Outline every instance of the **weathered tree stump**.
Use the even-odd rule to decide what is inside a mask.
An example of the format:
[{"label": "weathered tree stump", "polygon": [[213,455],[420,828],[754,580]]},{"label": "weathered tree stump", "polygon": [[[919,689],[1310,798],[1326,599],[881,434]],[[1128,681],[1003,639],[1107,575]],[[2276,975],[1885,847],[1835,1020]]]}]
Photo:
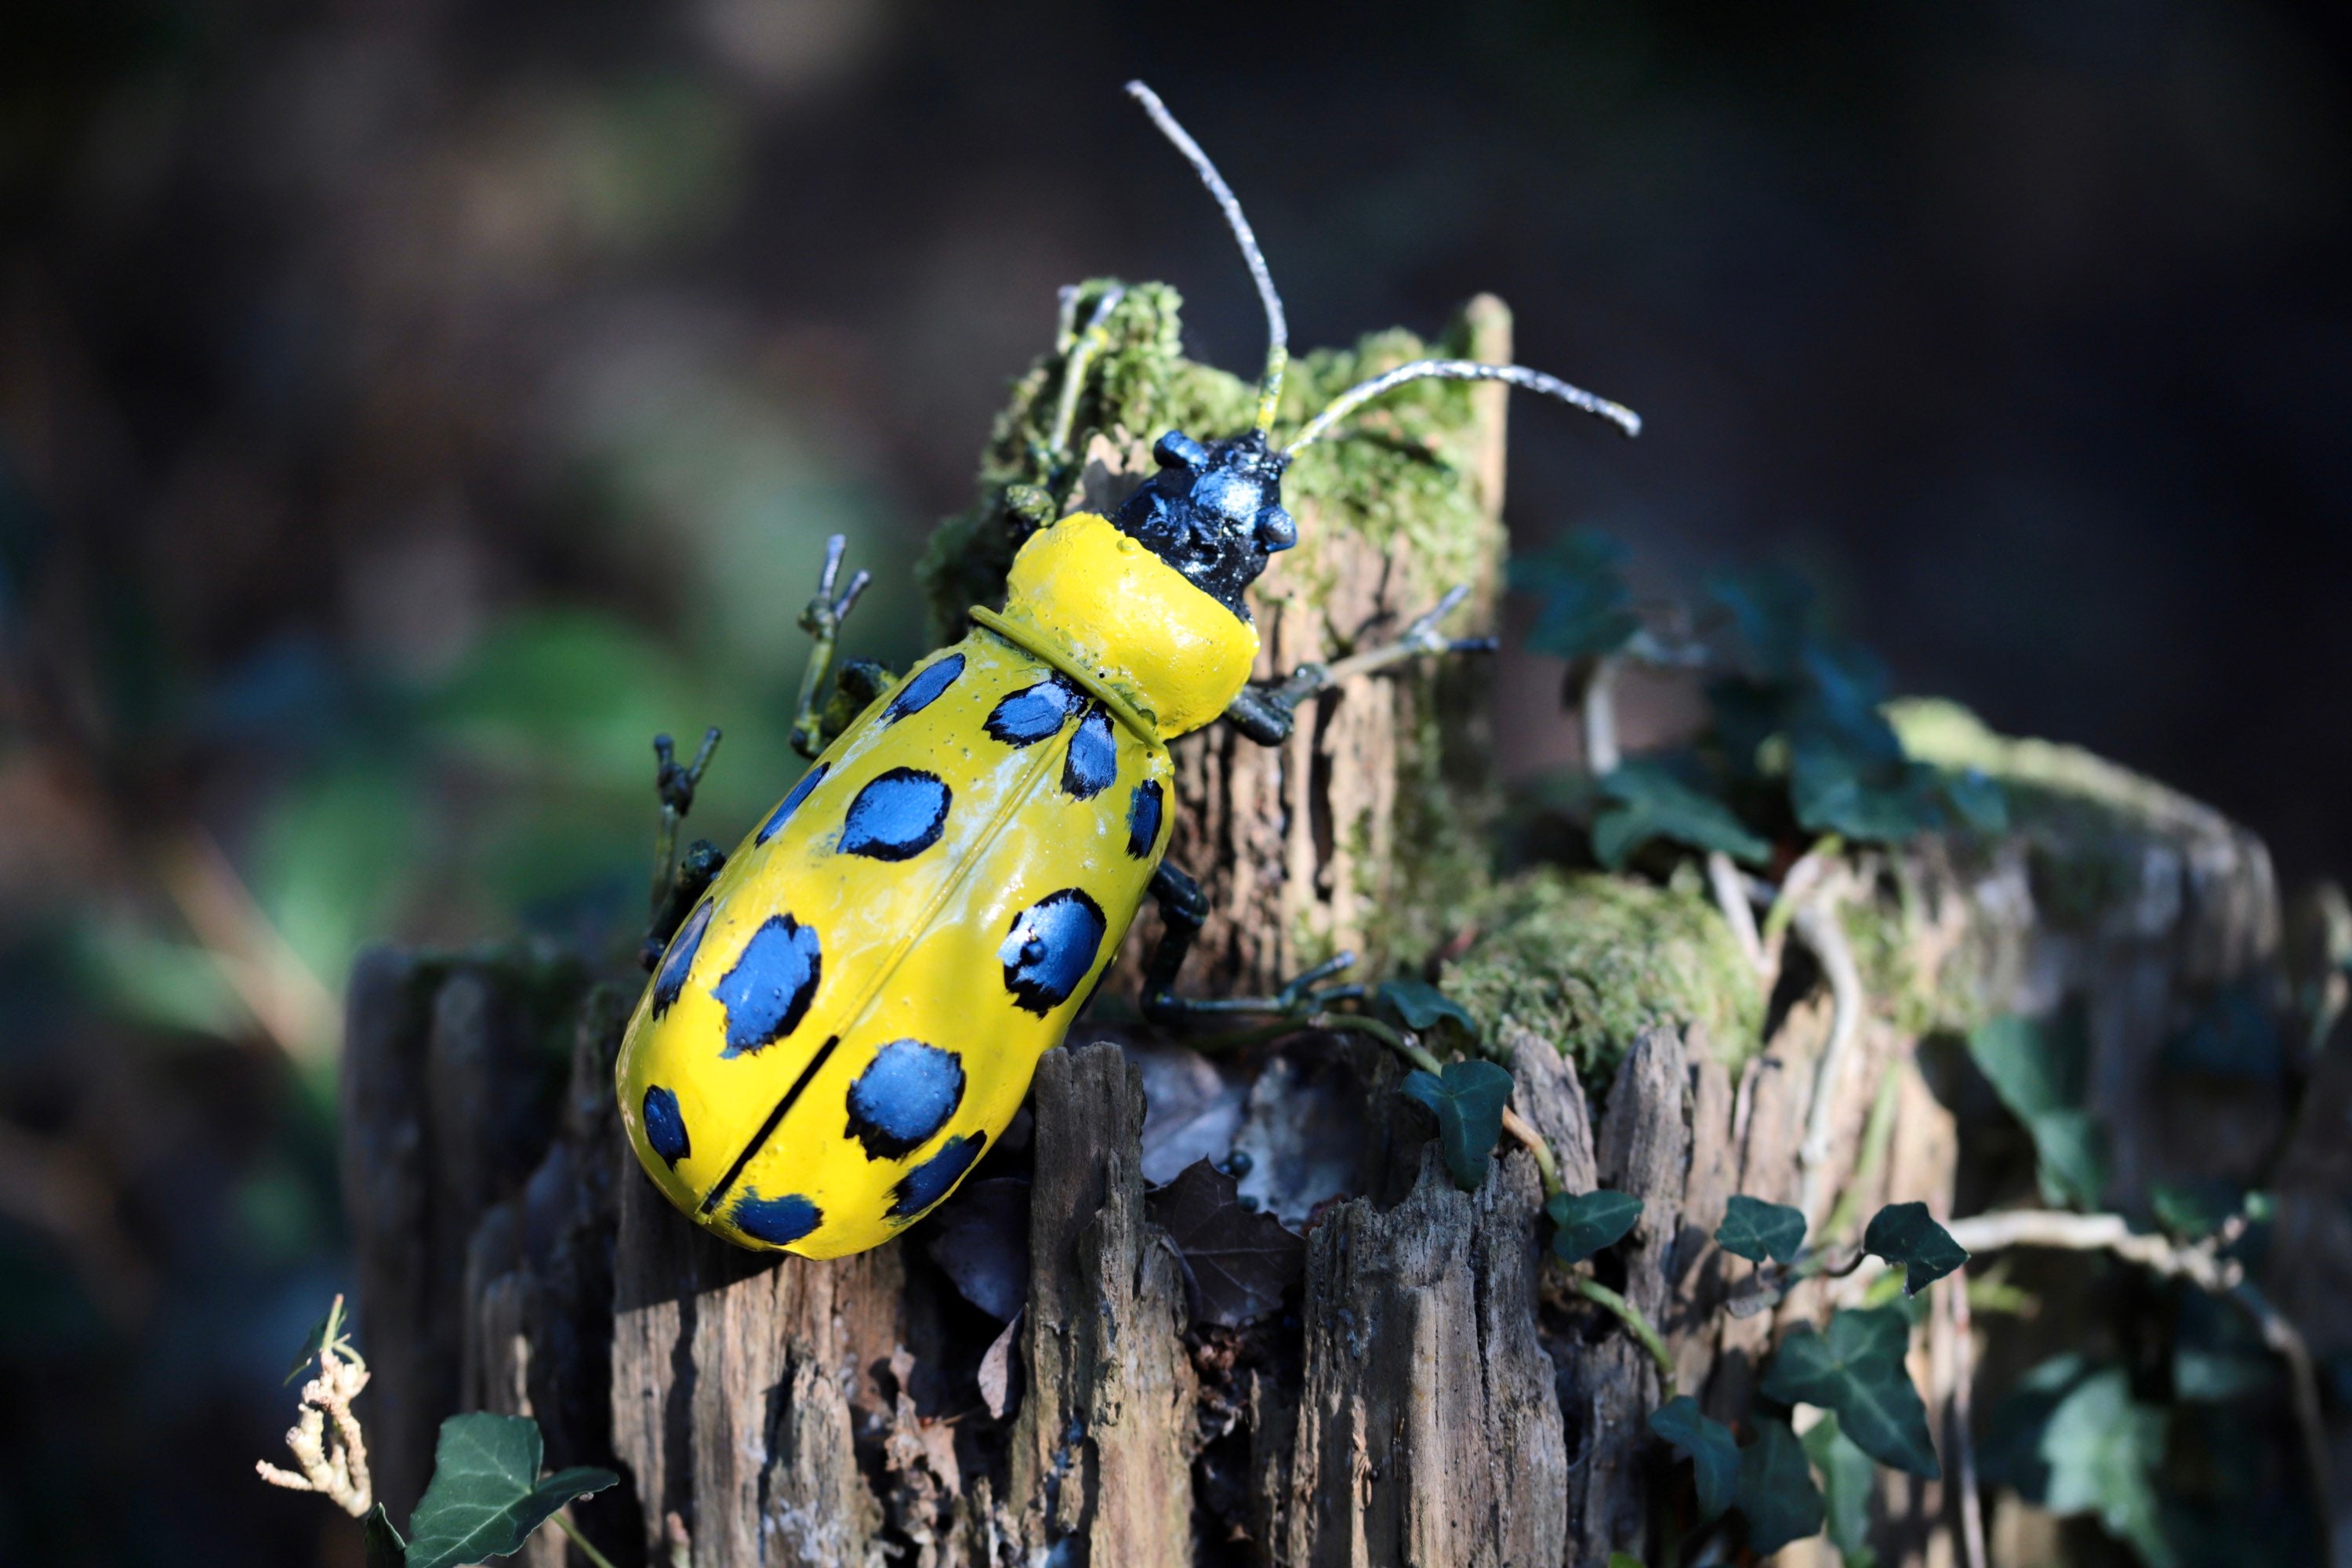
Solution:
[{"label": "weathered tree stump", "polygon": [[[643,1181],[614,1126],[610,1070],[635,975],[592,986],[577,965],[516,952],[446,959],[373,953],[352,987],[345,1087],[346,1163],[380,1494],[401,1519],[423,1485],[437,1420],[468,1405],[538,1415],[552,1465],[610,1464],[625,1484],[581,1510],[582,1526],[621,1564],[1592,1563],[1643,1549],[1669,1466],[1643,1423],[1664,1391],[1651,1358],[1545,1266],[1535,1163],[1509,1144],[1478,1193],[1455,1190],[1416,1118],[1399,1110],[1394,1061],[1357,1038],[1292,1047],[1345,1065],[1326,1081],[1361,1144],[1352,1191],[1316,1214],[1291,1309],[1243,1331],[1195,1322],[1184,1263],[1150,1216],[1142,1079],[1106,1026],[1082,1023],[1037,1073],[1027,1141],[1009,1135],[975,1179],[1028,1163],[1028,1263],[1002,1414],[981,1368],[999,1323],[959,1296],[928,1250],[936,1220],[874,1252],[827,1263],[749,1255],[695,1231]],[[1918,1200],[1950,1214],[1961,1151],[1929,1037],[2007,1009],[2087,1005],[2123,1168],[2139,1174],[2205,1157],[2176,1147],[2149,1073],[2163,1036],[2203,990],[2264,971],[2276,950],[2276,904],[2261,845],[2192,805],[2087,759],[2073,771],[1954,725],[1914,735],[2020,781],[2015,830],[1860,859],[1843,916],[1868,980],[1868,1010],[1832,1082],[1820,1072],[1833,1007],[1805,970],[1769,999],[1714,906],[1698,893],[1545,870],[1493,889],[1451,835],[1475,833],[1483,801],[1475,704],[1441,721],[1431,671],[1330,693],[1276,753],[1204,737],[1183,751],[1186,821],[1177,838],[1219,904],[1196,985],[1254,988],[1342,944],[1419,960],[1469,910],[1478,932],[1445,973],[1514,1059],[1517,1108],[1550,1142],[1570,1191],[1607,1184],[1642,1197],[1644,1212],[1607,1280],[1661,1328],[1679,1386],[1727,1418],[1743,1412],[1776,1331],[1823,1309],[1815,1285],[1748,1319],[1720,1310],[1750,1269],[1711,1240],[1732,1193],[1797,1202],[1846,1237],[1880,1202]],[[1331,652],[1470,580],[1477,625],[1499,583],[1500,392],[1442,388],[1332,464],[1333,493],[1301,508],[1306,547],[1268,586],[1268,670]],[[1240,396],[1172,356],[1172,302],[1144,296],[1111,364],[1087,488],[1108,496],[1169,410]],[[1950,1561],[1945,1490],[1904,1481],[1878,1500],[1882,1562]],[[1370,528],[1350,462],[1395,485],[1399,463],[1444,529]],[[1916,1371],[1944,1440],[1954,1365],[1948,1319],[1931,1331]],[[1499,358],[1508,319],[1490,301],[1472,308],[1457,347]],[[1046,374],[1021,387],[998,443],[1015,449]],[[1800,1168],[1816,1094],[1829,1095],[1827,1143]],[[987,508],[957,526],[973,560],[989,551]],[[564,1556],[553,1537],[530,1545],[539,1564]]]}]

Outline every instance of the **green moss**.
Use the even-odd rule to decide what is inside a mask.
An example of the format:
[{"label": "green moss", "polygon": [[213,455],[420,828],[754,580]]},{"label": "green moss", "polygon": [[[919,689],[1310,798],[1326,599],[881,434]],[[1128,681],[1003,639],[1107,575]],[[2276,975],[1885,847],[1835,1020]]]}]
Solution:
[{"label": "green moss", "polygon": [[1481,935],[1465,955],[1446,966],[1440,984],[1491,1032],[1512,1021],[1558,1043],[1574,1060],[1588,1088],[1597,1091],[1607,1082],[1640,1029],[1657,1024],[1701,1024],[1716,1058],[1735,1068],[1758,1049],[1765,1000],[1726,925],[1706,899],[1624,878],[1545,868],[1514,880],[1490,894],[1480,911]]},{"label": "green moss", "polygon": [[1963,1033],[1983,1020],[1986,1010],[1975,984],[1983,969],[1959,957],[1948,957],[1935,973],[1923,970],[1912,911],[1900,896],[1883,895],[1873,900],[1843,901],[1838,911],[1865,990],[1875,1010],[1890,1019],[1900,1033],[1915,1037],[1939,1033]]},{"label": "green moss", "polygon": [[[1064,354],[1045,353],[1013,384],[981,458],[974,507],[940,524],[918,569],[940,642],[961,637],[970,605],[1000,604],[1010,561],[1034,525],[1007,509],[1004,491],[1015,484],[1043,487],[1061,508],[1074,501],[1078,468],[1075,461],[1055,462],[1045,445],[1061,385]],[[1129,286],[1105,324],[1109,339],[1076,406],[1070,450],[1082,457],[1091,431],[1121,432],[1144,444],[1168,427],[1223,435],[1247,426],[1253,402],[1253,386],[1240,378],[1181,357],[1180,293],[1163,283]],[[1092,279],[1079,287],[1076,314],[1083,321],[1113,279]]]},{"label": "green moss", "polygon": [[[1318,542],[1349,532],[1392,554],[1408,550],[1433,585],[1476,579],[1498,542],[1499,525],[1485,517],[1469,474],[1476,389],[1465,384],[1428,380],[1395,392],[1300,457],[1285,489],[1293,504],[1314,509],[1297,552],[1286,564],[1286,575],[1312,595],[1324,588]],[[1004,505],[1008,486],[1039,485],[1064,507],[1076,499],[1076,463],[1055,463],[1045,447],[1066,361],[1059,352],[1043,355],[1014,383],[981,459],[974,508],[941,522],[919,569],[940,637],[960,636],[968,605],[999,602],[1009,562],[1032,526]],[[1091,431],[1122,435],[1141,448],[1166,428],[1181,428],[1207,440],[1246,429],[1255,396],[1251,381],[1183,358],[1180,293],[1163,283],[1129,286],[1106,323],[1110,339],[1076,405],[1071,448],[1082,455]],[[1473,326],[1465,317],[1433,345],[1401,329],[1368,334],[1353,349],[1316,351],[1292,362],[1276,422],[1278,437],[1303,424],[1345,387],[1413,358],[1468,353]],[[1079,288],[1077,315],[1083,319],[1112,279],[1093,279]]]},{"label": "green moss", "polygon": [[[1483,581],[1504,549],[1501,524],[1485,512],[1475,470],[1477,388],[1432,380],[1393,393],[1301,456],[1285,489],[1301,521],[1301,544],[1283,561],[1282,591],[1312,606],[1328,592],[1341,540],[1367,540],[1399,566],[1407,590],[1435,598],[1453,584]],[[1416,962],[1464,923],[1465,909],[1488,885],[1484,832],[1497,812],[1491,784],[1492,737],[1483,725],[1485,663],[1470,659],[1434,661],[1395,677],[1416,684],[1412,733],[1401,744],[1392,876],[1364,861],[1364,891],[1381,903],[1370,937],[1371,964]],[[961,637],[969,605],[1000,604],[1010,560],[1036,523],[1006,505],[1008,487],[1039,486],[1065,510],[1079,499],[1079,465],[1044,450],[1066,363],[1059,352],[1042,355],[1013,385],[981,458],[974,507],[940,523],[919,568],[938,638]],[[1139,467],[1147,443],[1171,426],[1209,440],[1246,428],[1255,399],[1251,382],[1182,357],[1179,293],[1162,283],[1131,285],[1107,321],[1110,340],[1076,405],[1070,450],[1081,456],[1097,431],[1132,444],[1129,467]],[[1400,329],[1371,333],[1349,349],[1315,351],[1291,363],[1277,420],[1276,437],[1302,425],[1347,385],[1424,354],[1473,356],[1480,332],[1507,331],[1508,313],[1488,300],[1430,344]],[[1076,314],[1083,319],[1111,281],[1098,279],[1080,286]]]},{"label": "green moss", "polygon": [[[1299,455],[1285,491],[1314,508],[1314,523],[1302,529],[1302,558],[1290,567],[1313,583],[1317,543],[1344,530],[1393,555],[1408,551],[1432,588],[1478,579],[1497,545],[1498,525],[1486,517],[1470,474],[1477,390],[1472,384],[1433,380],[1412,384],[1358,414],[1341,431]],[[1349,386],[1417,358],[1463,356],[1470,352],[1471,325],[1465,318],[1433,345],[1399,328],[1368,334],[1352,350],[1319,350],[1297,360],[1286,382],[1279,426],[1295,429]]]},{"label": "green moss", "polygon": [[2210,809],[2156,782],[2073,745],[1997,735],[1964,707],[1942,700],[1909,699],[1888,704],[1886,712],[1910,756],[1948,770],[1975,768],[2000,782],[2008,797],[2011,833],[2025,841],[2035,907],[2040,917],[2061,930],[2084,931],[2138,895],[2149,841],[2227,831],[2226,821]]}]

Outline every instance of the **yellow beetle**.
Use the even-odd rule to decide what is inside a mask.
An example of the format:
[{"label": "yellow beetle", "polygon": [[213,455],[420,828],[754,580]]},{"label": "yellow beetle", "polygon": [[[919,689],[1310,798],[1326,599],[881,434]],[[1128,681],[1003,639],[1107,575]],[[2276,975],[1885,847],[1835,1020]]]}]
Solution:
[{"label": "yellow beetle", "polygon": [[[877,696],[730,857],[699,847],[671,877],[674,835],[716,736],[682,769],[659,740],[665,815],[656,890],[668,894],[648,948],[654,974],[629,1023],[615,1073],[623,1120],[638,1160],[663,1193],[697,1223],[736,1244],[827,1258],[879,1245],[949,1195],[1020,1108],[1039,1056],[1060,1043],[1150,893],[1162,902],[1169,931],[1146,969],[1146,1016],[1298,1008],[1346,955],[1292,982],[1279,997],[1182,1002],[1172,983],[1206,910],[1192,879],[1163,862],[1172,801],[1168,742],[1223,717],[1268,744],[1286,737],[1296,704],[1342,678],[1419,654],[1460,647],[1434,631],[1460,589],[1391,644],[1260,689],[1247,683],[1259,647],[1244,595],[1272,553],[1296,542],[1279,489],[1290,458],[1363,403],[1416,378],[1496,379],[1540,391],[1638,429],[1631,412],[1534,370],[1444,360],[1413,362],[1349,390],[1278,449],[1269,436],[1287,351],[1281,303],[1240,206],[1206,157],[1140,82],[1128,89],[1198,171],[1233,228],[1265,306],[1271,341],[1253,430],[1207,446],[1171,430],[1154,447],[1160,469],[1110,517],[1078,512],[1036,531],[1013,561],[1003,613],[974,607],[971,633]],[[836,627],[866,578],[833,598],[842,542],[835,540],[807,624],[818,637],[795,739],[816,735],[815,705]],[[1108,300],[1068,358],[1073,384],[1098,346]],[[1053,441],[1066,443],[1072,396],[1066,385]]]}]

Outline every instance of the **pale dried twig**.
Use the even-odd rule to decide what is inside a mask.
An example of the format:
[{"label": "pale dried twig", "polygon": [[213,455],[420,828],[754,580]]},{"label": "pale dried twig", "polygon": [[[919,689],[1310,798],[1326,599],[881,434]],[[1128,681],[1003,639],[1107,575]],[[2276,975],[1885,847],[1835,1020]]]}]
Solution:
[{"label": "pale dried twig", "polygon": [[1722,850],[1710,851],[1705,858],[1710,887],[1719,910],[1745,957],[1761,983],[1765,978],[1767,967],[1763,947],[1745,882],[1731,858]]},{"label": "pale dried twig", "polygon": [[302,1412],[285,1439],[299,1468],[299,1474],[258,1460],[256,1468],[263,1479],[282,1489],[322,1493],[353,1519],[363,1519],[374,1505],[362,1432],[351,1405],[371,1375],[362,1359],[336,1331],[341,1317],[342,1297],[337,1296],[318,1351],[319,1373],[301,1390]]},{"label": "pale dried twig", "polygon": [[[2079,1251],[2105,1251],[2162,1276],[2186,1279],[2211,1294],[2234,1301],[2254,1321],[2266,1344],[2285,1363],[2303,1460],[2315,1500],[2325,1507],[2331,1472],[2314,1363],[2301,1332],[2245,1278],[2242,1265],[2224,1253],[2246,1228],[2245,1215],[2237,1215],[2202,1241],[2181,1243],[2158,1234],[2135,1231],[2122,1215],[2008,1209],[1953,1221],[1946,1228],[1953,1240],[1973,1256],[2021,1246]],[[1860,1269],[1848,1280],[1845,1292],[1856,1295],[1866,1287],[1874,1269]]]},{"label": "pale dried twig", "polygon": [[1818,960],[1833,995],[1831,1034],[1818,1066],[1804,1136],[1797,1154],[1802,1174],[1800,1206],[1811,1226],[1819,1226],[1831,1194],[1824,1186],[1823,1174],[1830,1155],[1838,1108],[1855,1040],[1859,1036],[1866,1004],[1864,987],[1840,916],[1843,879],[1832,879],[1794,909],[1791,925]]}]

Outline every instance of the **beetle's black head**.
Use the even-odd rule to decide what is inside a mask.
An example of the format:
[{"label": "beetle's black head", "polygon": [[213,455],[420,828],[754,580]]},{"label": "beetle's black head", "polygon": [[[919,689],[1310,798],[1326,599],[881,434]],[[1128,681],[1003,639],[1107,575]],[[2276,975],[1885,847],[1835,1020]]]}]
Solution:
[{"label": "beetle's black head", "polygon": [[1128,499],[1116,514],[1115,524],[1243,619],[1249,619],[1244,592],[1265,568],[1268,555],[1296,544],[1296,524],[1281,503],[1280,484],[1288,458],[1271,449],[1262,431],[1204,446],[1178,430],[1161,436],[1152,450],[1160,470]]}]

